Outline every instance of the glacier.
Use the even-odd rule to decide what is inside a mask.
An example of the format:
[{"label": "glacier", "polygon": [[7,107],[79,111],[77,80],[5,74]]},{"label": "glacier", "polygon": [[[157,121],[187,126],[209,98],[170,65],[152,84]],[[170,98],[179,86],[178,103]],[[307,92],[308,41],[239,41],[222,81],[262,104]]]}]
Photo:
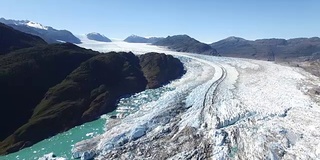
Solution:
[{"label": "glacier", "polygon": [[[82,42],[79,46],[103,52],[114,51],[131,51],[136,54],[143,54],[147,52],[157,52],[170,54],[180,59],[184,64],[187,71],[181,79],[176,80],[165,86],[171,89],[163,93],[158,100],[144,103],[132,113],[125,116],[119,116],[115,121],[107,121],[105,133],[77,143],[73,146],[72,153],[75,158],[89,159],[93,157],[99,159],[222,159],[320,159],[320,107],[316,100],[320,98],[315,95],[311,96],[307,92],[313,87],[319,87],[320,79],[301,69],[271,62],[237,58],[217,57],[188,53],[174,52],[165,48],[144,44],[135,44],[118,41],[106,43],[89,40],[81,37]],[[129,110],[123,105],[122,110]]]}]

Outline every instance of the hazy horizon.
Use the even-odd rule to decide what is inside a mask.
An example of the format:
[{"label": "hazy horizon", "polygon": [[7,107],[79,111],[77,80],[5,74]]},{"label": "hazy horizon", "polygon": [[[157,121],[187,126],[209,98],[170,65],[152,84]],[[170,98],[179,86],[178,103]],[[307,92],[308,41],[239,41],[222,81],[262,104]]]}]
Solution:
[{"label": "hazy horizon", "polygon": [[286,39],[302,37],[316,37],[320,36],[320,22],[316,20],[320,15],[316,6],[320,6],[320,2],[315,0],[305,1],[293,1],[285,0],[280,2],[275,0],[264,2],[259,2],[250,0],[245,3],[239,1],[233,0],[227,2],[209,1],[170,1],[166,0],[162,1],[153,1],[139,0],[134,2],[130,1],[109,1],[71,2],[59,0],[55,1],[37,1],[37,3],[25,1],[11,0],[3,0],[0,8],[0,16],[7,19],[24,20],[28,20],[40,23],[46,26],[51,26],[57,29],[66,29],[77,35],[93,32],[98,32],[112,39],[123,39],[133,34],[145,37],[164,37],[171,35],[186,34],[202,42],[211,43],[232,36],[240,37],[250,40],[266,38],[282,38]]}]

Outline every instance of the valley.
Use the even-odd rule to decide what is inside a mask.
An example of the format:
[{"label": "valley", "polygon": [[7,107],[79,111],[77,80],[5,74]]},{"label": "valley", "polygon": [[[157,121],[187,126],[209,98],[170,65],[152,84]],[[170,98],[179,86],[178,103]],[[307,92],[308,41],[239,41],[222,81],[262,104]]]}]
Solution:
[{"label": "valley", "polygon": [[248,40],[237,37],[230,37],[211,44],[203,43],[185,34],[163,37],[152,37],[148,38],[132,35],[123,40],[115,40],[96,32],[75,36],[67,30],[59,30],[27,20],[23,21],[7,20],[2,18],[0,28],[5,38],[1,42],[0,71],[1,99],[4,104],[1,108],[2,127],[6,129],[1,133],[0,152],[0,159],[30,159],[49,160],[84,159],[243,159],[318,159],[320,155],[320,119],[319,38],[269,39]]},{"label": "valley", "polygon": [[[320,127],[317,122],[320,116],[319,104],[314,102],[307,92],[314,86],[319,86],[319,79],[300,68],[281,65],[271,62],[245,59],[207,56],[168,51],[164,50],[163,52],[177,56],[182,60],[187,68],[187,72],[182,78],[171,83],[176,89],[163,95],[158,101],[148,104],[137,112],[125,118],[117,125],[110,128],[102,135],[76,144],[73,150],[73,155],[80,155],[85,152],[98,154],[98,158],[142,159],[147,158],[156,159],[160,157],[168,159],[208,158],[219,159],[316,159],[320,153],[319,131]],[[150,46],[144,47],[147,51]],[[85,145],[89,143],[94,145]]]},{"label": "valley", "polygon": [[[146,104],[136,112],[126,117],[115,124],[106,124],[110,126],[102,135],[77,143],[71,152],[76,157],[83,155],[96,155],[97,159],[112,158],[135,159],[148,158],[155,159],[162,157],[169,159],[207,158],[220,159],[291,159],[295,158],[306,159],[314,159],[319,156],[319,126],[320,109],[318,104],[314,102],[312,97],[308,96],[308,90],[320,84],[318,78],[300,68],[281,65],[272,62],[235,58],[216,57],[169,51],[165,49],[147,45],[139,44],[135,47],[121,42],[110,45],[126,50],[129,45],[134,52],[141,53],[152,50],[162,50],[162,52],[176,56],[182,61],[187,69],[187,73],[180,79],[172,82],[168,86],[176,88],[172,91],[167,92],[156,101]],[[94,45],[96,50],[105,49],[102,45]]]}]

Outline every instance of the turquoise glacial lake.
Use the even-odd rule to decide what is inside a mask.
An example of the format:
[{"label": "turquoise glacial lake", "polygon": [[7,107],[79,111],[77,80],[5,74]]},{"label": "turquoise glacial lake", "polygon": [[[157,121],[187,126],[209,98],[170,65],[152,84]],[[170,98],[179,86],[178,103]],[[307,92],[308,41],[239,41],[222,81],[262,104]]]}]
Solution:
[{"label": "turquoise glacial lake", "polygon": [[[174,90],[174,88],[162,87],[157,89],[149,89],[139,93],[120,99],[118,104],[118,108],[122,108],[120,113],[120,110],[116,110],[103,116],[97,120],[80,125],[73,128],[65,132],[39,142],[32,146],[21,150],[17,152],[4,156],[0,156],[0,160],[36,160],[44,155],[52,152],[59,157],[63,157],[68,159],[72,159],[71,150],[74,144],[82,140],[88,139],[100,134],[106,130],[105,125],[108,120],[110,116],[120,114],[124,116],[134,112],[138,110],[141,105],[157,100],[166,92]],[[127,108],[124,112],[123,108]]]}]

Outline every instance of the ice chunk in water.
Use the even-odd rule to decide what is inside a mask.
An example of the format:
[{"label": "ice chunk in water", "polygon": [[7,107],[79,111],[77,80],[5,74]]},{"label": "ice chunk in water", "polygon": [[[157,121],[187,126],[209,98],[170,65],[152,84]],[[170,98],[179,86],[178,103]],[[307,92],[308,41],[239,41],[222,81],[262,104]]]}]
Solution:
[{"label": "ice chunk in water", "polygon": [[66,158],[60,157],[56,157],[52,151],[51,153],[47,154],[42,157],[41,157],[37,160],[68,160]]}]

